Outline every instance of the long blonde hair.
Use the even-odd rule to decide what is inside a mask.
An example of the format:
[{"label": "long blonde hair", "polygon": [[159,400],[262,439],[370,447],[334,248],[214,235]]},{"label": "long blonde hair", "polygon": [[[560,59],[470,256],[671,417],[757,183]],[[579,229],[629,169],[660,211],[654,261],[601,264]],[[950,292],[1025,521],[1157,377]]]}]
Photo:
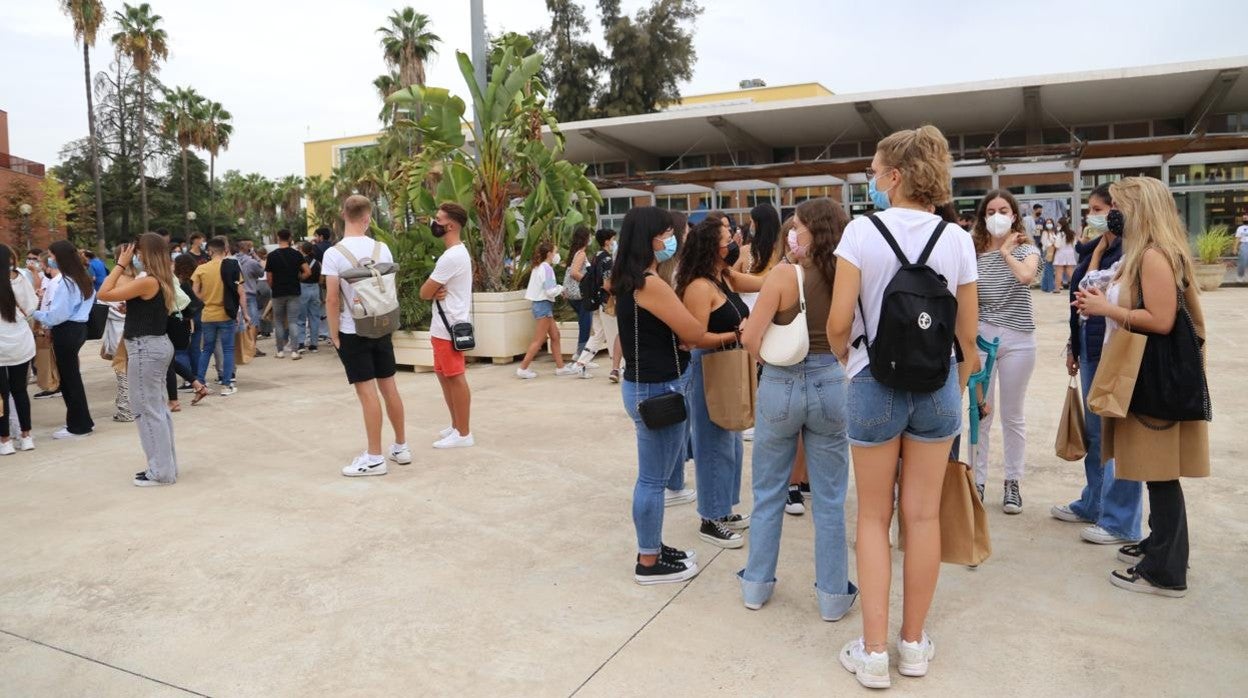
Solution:
[{"label": "long blonde hair", "polygon": [[1194,282],[1194,272],[1186,229],[1179,217],[1173,197],[1164,183],[1152,177],[1126,177],[1110,185],[1110,191],[1115,207],[1121,211],[1125,220],[1123,236],[1123,259],[1118,276],[1126,292],[1134,293],[1138,284],[1144,254],[1150,247],[1164,255],[1173,271],[1177,289]]},{"label": "long blonde hair", "polygon": [[142,255],[144,268],[150,276],[157,280],[163,295],[164,303],[168,312],[172,314],[176,299],[173,287],[173,275],[171,259],[167,245],[160,234],[148,232],[140,236],[136,248]]}]

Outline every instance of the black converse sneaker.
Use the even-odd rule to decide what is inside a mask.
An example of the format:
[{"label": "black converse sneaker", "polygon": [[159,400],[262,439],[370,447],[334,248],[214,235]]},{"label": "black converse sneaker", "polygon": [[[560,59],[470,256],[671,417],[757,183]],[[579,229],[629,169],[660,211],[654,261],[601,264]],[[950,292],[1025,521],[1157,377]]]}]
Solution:
[{"label": "black converse sneaker", "polygon": [[1007,514],[1018,514],[1022,512],[1022,502],[1018,480],[1005,480],[1003,488],[1003,511]]},{"label": "black converse sneaker", "polygon": [[687,564],[691,564],[696,563],[696,551],[690,550],[686,551],[670,547],[662,544],[660,558],[669,562]]},{"label": "black converse sneaker", "polygon": [[799,485],[789,485],[787,499],[784,509],[786,514],[797,516],[802,516],[805,512],[805,499],[800,489]]},{"label": "black converse sneaker", "polygon": [[750,525],[750,514],[731,514],[718,520],[731,530],[738,531],[743,531],[748,529]]},{"label": "black converse sneaker", "polygon": [[635,568],[635,581],[641,585],[649,585],[669,583],[679,583],[693,578],[699,572],[695,563],[672,562],[664,559],[661,555],[652,566],[645,566],[640,563],[639,556]]},{"label": "black converse sneaker", "polygon": [[810,482],[800,482],[798,486],[802,494],[805,499],[810,499],[812,495],[811,496]]},{"label": "black converse sneaker", "polygon": [[721,520],[702,519],[699,535],[702,539],[719,547],[732,549],[741,548],[744,544],[744,540],[741,534],[729,529],[725,523]]}]

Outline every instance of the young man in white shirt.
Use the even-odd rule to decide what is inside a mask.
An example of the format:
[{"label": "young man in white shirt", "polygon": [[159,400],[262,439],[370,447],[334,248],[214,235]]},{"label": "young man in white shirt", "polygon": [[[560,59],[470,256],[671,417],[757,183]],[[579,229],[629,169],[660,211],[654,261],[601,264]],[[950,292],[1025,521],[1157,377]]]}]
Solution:
[{"label": "young man in white shirt", "polygon": [[471,396],[467,381],[464,355],[452,346],[450,327],[457,323],[471,322],[472,286],[472,268],[471,257],[461,239],[462,231],[468,220],[467,210],[455,203],[447,202],[440,206],[431,224],[432,233],[443,240],[446,250],[438,259],[434,270],[420,290],[421,298],[435,301],[431,330],[435,373],[439,380],[452,422],[450,426],[442,430],[441,438],[432,445],[438,449],[469,447],[475,444],[469,425]]},{"label": "young man in white shirt", "polygon": [[[330,248],[325,253],[322,267],[327,289],[326,310],[330,341],[335,348],[362,407],[367,438],[367,450],[342,469],[343,475],[351,477],[387,474],[386,456],[382,454],[381,438],[382,418],[381,401],[384,400],[387,415],[395,434],[395,442],[389,450],[389,458],[402,465],[411,464],[411,452],[406,444],[404,407],[395,382],[396,365],[391,336],[371,338],[358,335],[351,311],[355,296],[349,282],[340,281],[341,274],[354,266],[337,248]],[[390,263],[394,261],[388,247],[367,235],[371,219],[372,203],[367,197],[352,194],[344,202],[342,214],[345,224],[344,236],[340,244],[358,260],[372,259],[375,263]]]}]

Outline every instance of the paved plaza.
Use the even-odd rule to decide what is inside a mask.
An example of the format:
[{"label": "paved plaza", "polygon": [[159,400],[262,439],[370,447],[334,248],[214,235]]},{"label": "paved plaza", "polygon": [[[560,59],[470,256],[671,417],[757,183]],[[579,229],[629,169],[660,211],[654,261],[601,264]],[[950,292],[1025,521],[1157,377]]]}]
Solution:
[{"label": "paved plaza", "polygon": [[[704,571],[687,585],[637,586],[631,575],[635,541],[629,505],[636,471],[634,432],[603,369],[593,381],[554,377],[549,359],[539,362],[540,380],[517,381],[511,366],[472,366],[475,448],[444,453],[427,448],[447,419],[433,374],[399,374],[415,461],[380,478],[346,479],[338,469],[362,449],[360,413],[331,350],[295,363],[264,357],[241,369],[239,393],[175,415],[181,478],[173,488],[138,489],[129,480],[142,466],[135,426],[110,422],[113,378],[93,341],[82,352],[97,433],[75,443],[50,440],[65,414],[59,399],[34,402],[37,451],[0,458],[0,696],[387,696],[391,695],[556,696],[829,696],[864,692],[836,660],[839,647],[862,632],[858,606],[838,624],[820,621],[813,588],[811,516],[787,517],[775,598],[759,612],[742,607],[735,573],[745,564],[746,549],[722,551],[699,540],[694,506],[667,509],[666,543],[697,549]],[[1059,461],[1052,451],[1066,383],[1062,354],[1066,333],[1063,297],[1036,294],[1040,357],[1027,402],[1030,439],[1022,516],[1000,513],[1001,467],[991,469],[988,487],[994,556],[977,570],[944,565],[928,627],[939,648],[927,679],[893,678],[893,693],[926,695],[1241,696],[1248,681],[1247,442],[1241,417],[1248,413],[1248,289],[1235,288],[1204,295],[1215,418],[1211,431],[1213,478],[1185,481],[1192,545],[1190,594],[1180,601],[1132,594],[1109,585],[1115,550],[1080,542],[1077,526],[1049,518],[1049,506],[1074,499],[1083,481],[1082,464]],[[900,557],[894,566],[893,636],[900,621]],[[851,541],[856,504],[851,487],[846,510]],[[742,509],[749,511],[749,445]]]}]

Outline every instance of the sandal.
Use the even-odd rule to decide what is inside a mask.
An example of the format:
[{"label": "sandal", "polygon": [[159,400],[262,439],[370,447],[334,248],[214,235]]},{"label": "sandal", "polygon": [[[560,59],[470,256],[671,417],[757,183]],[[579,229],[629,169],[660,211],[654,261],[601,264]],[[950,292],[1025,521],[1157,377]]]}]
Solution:
[{"label": "sandal", "polygon": [[210,392],[206,385],[201,383],[197,389],[195,389],[195,395],[191,402],[192,407],[198,405],[202,400],[210,395]]},{"label": "sandal", "polygon": [[169,412],[180,412],[181,410],[180,402],[176,401],[171,401],[168,406]]}]

